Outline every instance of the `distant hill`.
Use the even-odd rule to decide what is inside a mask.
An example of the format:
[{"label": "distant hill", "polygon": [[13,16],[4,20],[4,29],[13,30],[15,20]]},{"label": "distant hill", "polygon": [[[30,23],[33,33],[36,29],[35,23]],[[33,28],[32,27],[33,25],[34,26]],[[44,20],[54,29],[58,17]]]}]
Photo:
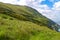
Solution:
[{"label": "distant hill", "polygon": [[59,37],[60,33],[59,33],[55,31],[60,31],[59,28],[60,26],[51,20],[47,18],[40,13],[36,10],[30,7],[26,6],[21,6],[9,4],[0,3],[0,40],[60,40],[60,35]]}]

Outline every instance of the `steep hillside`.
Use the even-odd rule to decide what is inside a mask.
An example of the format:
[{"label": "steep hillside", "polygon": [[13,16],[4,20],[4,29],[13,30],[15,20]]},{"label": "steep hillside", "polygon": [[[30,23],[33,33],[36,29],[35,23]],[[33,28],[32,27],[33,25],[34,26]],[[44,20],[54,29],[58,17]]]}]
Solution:
[{"label": "steep hillside", "polygon": [[[60,40],[60,34],[57,32],[55,32],[58,31],[59,25],[54,22],[51,20],[47,18],[38,12],[34,9],[26,6],[20,6],[8,4],[0,3],[0,40]],[[55,30],[56,30],[57,31],[53,31]],[[51,29],[55,29],[53,30]]]}]

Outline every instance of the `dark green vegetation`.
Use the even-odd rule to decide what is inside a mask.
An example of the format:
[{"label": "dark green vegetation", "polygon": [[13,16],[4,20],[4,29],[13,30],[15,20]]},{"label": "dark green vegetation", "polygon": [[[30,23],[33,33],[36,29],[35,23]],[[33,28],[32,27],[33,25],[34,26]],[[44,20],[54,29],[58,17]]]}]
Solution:
[{"label": "dark green vegetation", "polygon": [[8,4],[6,4],[0,3],[0,40],[60,40],[60,33],[56,32],[57,31],[52,30],[52,26],[58,25],[56,23],[45,17],[36,11],[36,10],[26,6],[19,6]]}]

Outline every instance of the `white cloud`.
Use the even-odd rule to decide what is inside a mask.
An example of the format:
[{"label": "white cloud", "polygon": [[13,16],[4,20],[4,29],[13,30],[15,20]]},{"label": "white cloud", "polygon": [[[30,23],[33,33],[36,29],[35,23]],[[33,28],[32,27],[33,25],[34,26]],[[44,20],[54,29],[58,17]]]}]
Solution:
[{"label": "white cloud", "polygon": [[26,0],[0,0],[0,2],[8,3],[20,5],[26,5]]},{"label": "white cloud", "polygon": [[26,3],[27,5],[26,0],[21,0],[16,2],[18,3],[16,4],[22,5],[26,5]]},{"label": "white cloud", "polygon": [[15,0],[0,0],[0,2],[9,3],[13,4],[17,1]]},{"label": "white cloud", "polygon": [[57,1],[54,5],[53,9],[58,10],[60,10],[60,0],[58,3]]},{"label": "white cloud", "polygon": [[52,7],[53,11],[52,13],[53,13],[57,16],[53,16],[57,18],[53,19],[57,22],[60,22],[60,1],[55,3],[53,9]]}]

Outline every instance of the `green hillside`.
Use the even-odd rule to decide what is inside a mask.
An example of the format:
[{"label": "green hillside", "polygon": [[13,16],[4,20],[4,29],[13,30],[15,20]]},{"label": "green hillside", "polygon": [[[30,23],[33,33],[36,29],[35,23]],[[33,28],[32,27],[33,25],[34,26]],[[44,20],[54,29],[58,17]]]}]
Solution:
[{"label": "green hillside", "polygon": [[[14,5],[8,4],[0,3],[0,40],[60,40],[60,33],[55,31],[59,31],[56,29],[60,28],[57,26],[60,26],[51,20],[47,18],[35,10],[35,9],[25,6]],[[54,30],[55,29],[57,30]]]}]

